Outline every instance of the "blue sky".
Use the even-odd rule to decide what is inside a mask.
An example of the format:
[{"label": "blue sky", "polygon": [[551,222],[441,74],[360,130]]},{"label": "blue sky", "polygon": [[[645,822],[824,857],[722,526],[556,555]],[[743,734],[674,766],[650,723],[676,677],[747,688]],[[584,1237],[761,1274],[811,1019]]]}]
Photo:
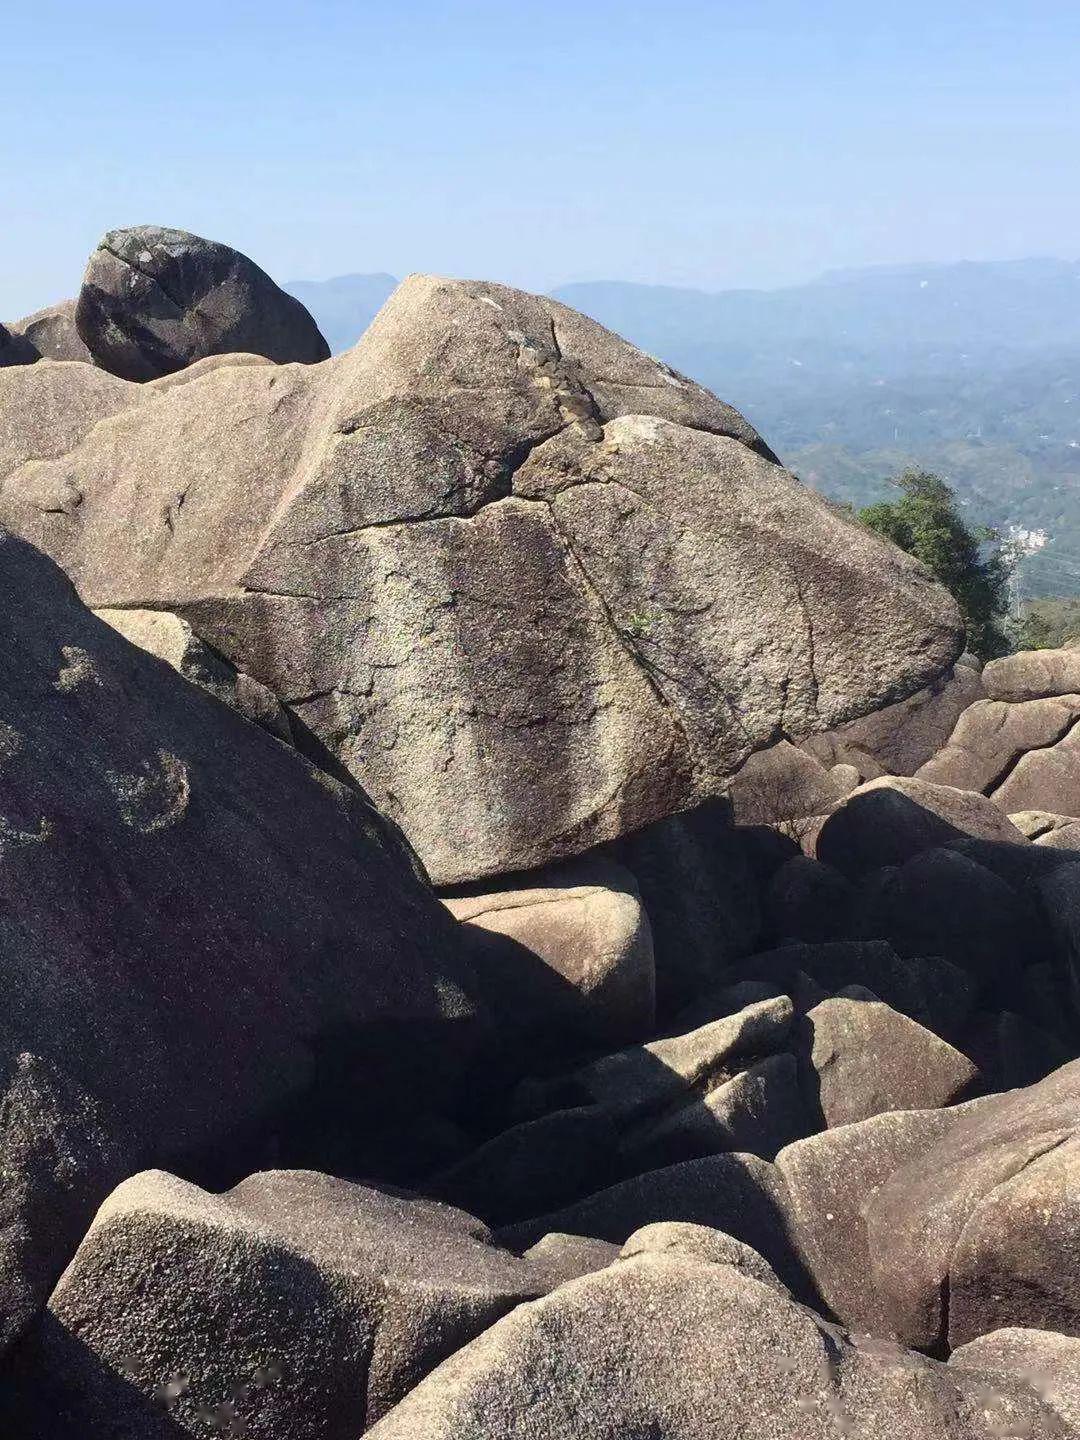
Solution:
[{"label": "blue sky", "polygon": [[1062,3],[877,3],[702,0],[462,3],[421,0],[333,0],[91,5],[85,0],[8,0],[0,32],[4,58],[0,95],[0,316],[13,317],[75,291],[88,253],[104,229],[144,221],[177,225],[238,245],[280,280],[362,271],[423,269],[498,279],[539,289],[575,279],[610,278],[716,287],[796,283],[829,267],[907,261],[1080,255],[1080,84],[1080,6]]}]

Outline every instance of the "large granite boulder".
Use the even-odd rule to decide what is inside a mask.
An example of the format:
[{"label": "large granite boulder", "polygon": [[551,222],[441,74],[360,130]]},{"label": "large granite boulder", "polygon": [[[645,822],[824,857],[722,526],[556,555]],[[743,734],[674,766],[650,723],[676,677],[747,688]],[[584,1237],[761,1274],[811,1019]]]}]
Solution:
[{"label": "large granite boulder", "polygon": [[926,1350],[955,1347],[1003,1326],[1024,1326],[1080,1335],[1080,1257],[1077,1252],[1080,1157],[1080,1062],[1072,1062],[1030,1088],[985,1097],[944,1110],[892,1111],[795,1142],[777,1156],[776,1167],[784,1179],[789,1218],[800,1255],[831,1311],[843,1322]]},{"label": "large granite boulder", "polygon": [[982,1100],[887,1179],[865,1209],[875,1283],[900,1340],[928,1349],[945,1341],[952,1348],[998,1328],[1020,1326],[1080,1335],[1080,1063],[1068,1064],[1035,1086]]},{"label": "large granite boulder", "polygon": [[886,1111],[865,1120],[828,1129],[792,1144],[777,1155],[776,1168],[784,1183],[782,1191],[786,1222],[800,1258],[828,1310],[846,1326],[895,1339],[898,1326],[889,1301],[876,1285],[876,1255],[870,1236],[868,1216],[880,1192],[895,1173],[933,1148],[964,1117],[993,1102],[985,1098],[944,1110]]},{"label": "large granite boulder", "polygon": [[880,1002],[837,995],[818,1004],[800,1021],[800,1035],[806,1064],[825,1125],[830,1128],[858,1122],[887,1111],[927,1109],[952,1105],[976,1084],[980,1072],[969,1059],[923,1026]]},{"label": "large granite boulder", "polygon": [[1044,749],[1032,750],[1022,756],[1003,782],[993,792],[993,800],[1006,812],[1040,810],[1069,814],[1080,811],[1080,730],[1074,725],[1058,742]]},{"label": "large granite boulder", "polygon": [[168,1411],[166,1433],[202,1436],[215,1430],[289,1440],[300,1432],[340,1440],[354,1440],[443,1360],[514,1307],[550,1288],[543,1271],[496,1247],[482,1223],[450,1206],[305,1172],[256,1173],[224,1195],[213,1195],[157,1170],[129,1179],[109,1196],[12,1365],[11,1434],[38,1440],[79,1440],[103,1434],[160,1435],[164,1410]]},{"label": "large granite boulder", "polygon": [[376,1174],[403,1155],[457,1075],[475,1014],[458,981],[458,929],[420,877],[404,841],[365,801],[90,615],[58,568],[22,540],[0,532],[0,1173],[0,1346],[18,1332],[66,1265],[95,1209],[113,1184],[133,1170],[166,1161],[181,1173],[218,1183],[274,1142],[287,1154],[318,1154],[340,1126],[350,1137],[352,1164]]},{"label": "large granite boulder", "polygon": [[319,366],[223,366],[109,418],[59,460],[21,465],[3,484],[0,519],[54,554],[92,605],[166,608],[184,614],[201,638],[284,700],[320,749],[352,772],[407,833],[438,884],[537,867],[619,836],[717,793],[753,750],[841,723],[930,683],[953,662],[963,634],[954,603],[914,560],[837,513],[781,469],[749,424],[714,397],[558,303],[489,284],[413,277],[396,291],[354,351]]},{"label": "large granite boulder", "polygon": [[627,1258],[515,1310],[430,1375],[371,1432],[375,1440],[620,1440],[647,1436],[651,1440],[834,1440],[838,1435],[868,1440],[980,1440],[989,1435],[1062,1440],[1061,1417],[1020,1379],[1003,1376],[990,1388],[983,1377],[862,1337],[851,1337],[737,1268],[685,1255],[650,1253]]},{"label": "large granite boulder", "polygon": [[152,226],[138,226],[108,232],[90,257],[78,299],[75,317],[78,333],[96,362],[107,371],[132,381],[154,380],[210,355],[246,352],[262,355],[276,362],[316,363],[329,357],[329,348],[304,305],[282,290],[250,259],[228,246],[178,230]]}]

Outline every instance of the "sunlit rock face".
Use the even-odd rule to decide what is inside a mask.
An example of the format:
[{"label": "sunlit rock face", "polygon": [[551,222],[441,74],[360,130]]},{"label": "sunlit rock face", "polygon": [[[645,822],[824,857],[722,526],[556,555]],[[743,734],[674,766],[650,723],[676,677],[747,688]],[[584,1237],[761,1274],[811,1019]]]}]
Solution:
[{"label": "sunlit rock face", "polygon": [[718,792],[754,749],[828,728],[927,685],[953,662],[962,641],[956,606],[917,563],[830,508],[787,473],[744,419],[709,393],[558,303],[494,285],[417,276],[402,284],[354,350],[322,365],[222,364],[169,389],[109,399],[115,411],[50,458],[13,460],[0,482],[0,519],[57,558],[90,604],[178,610],[203,640],[286,703],[317,758],[352,774],[406,832],[435,880],[446,883],[538,866],[624,834]]}]

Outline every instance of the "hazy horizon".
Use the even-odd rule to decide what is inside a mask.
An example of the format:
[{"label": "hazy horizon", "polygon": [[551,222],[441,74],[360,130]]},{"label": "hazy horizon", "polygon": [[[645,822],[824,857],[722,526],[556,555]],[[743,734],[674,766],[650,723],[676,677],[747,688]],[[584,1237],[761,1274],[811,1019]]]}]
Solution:
[{"label": "hazy horizon", "polygon": [[853,0],[826,0],[811,10],[790,0],[765,0],[757,7],[675,0],[665,8],[600,0],[586,8],[555,0],[541,11],[480,0],[417,0],[409,7],[316,0],[299,13],[278,0],[224,6],[190,0],[181,16],[118,0],[104,13],[64,0],[41,0],[6,16],[0,135],[8,201],[0,244],[0,316],[11,319],[76,292],[87,256],[105,230],[136,223],[171,224],[236,245],[282,282],[359,273],[430,271],[495,279],[541,291],[596,277],[715,290],[773,288],[804,282],[830,270],[873,265],[1080,255],[1080,204],[1073,178],[1080,128],[1074,70],[1080,15],[1062,3],[936,5],[917,0],[894,12],[871,13]]}]

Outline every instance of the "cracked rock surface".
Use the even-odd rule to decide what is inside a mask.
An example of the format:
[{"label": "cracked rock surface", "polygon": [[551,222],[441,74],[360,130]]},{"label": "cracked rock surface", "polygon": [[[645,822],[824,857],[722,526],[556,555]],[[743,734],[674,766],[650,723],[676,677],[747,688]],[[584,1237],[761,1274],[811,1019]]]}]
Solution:
[{"label": "cracked rock surface", "polygon": [[352,773],[405,831],[438,884],[539,866],[620,836],[717,793],[753,750],[839,724],[932,683],[955,659],[962,637],[955,605],[914,561],[835,512],[786,473],[746,421],[718,399],[557,302],[489,284],[415,276],[399,287],[355,350],[319,366],[221,363],[172,388],[140,387],[60,453],[11,455],[0,474],[0,519],[55,556],[92,606],[172,609],[216,651],[279,696],[322,757]]}]

